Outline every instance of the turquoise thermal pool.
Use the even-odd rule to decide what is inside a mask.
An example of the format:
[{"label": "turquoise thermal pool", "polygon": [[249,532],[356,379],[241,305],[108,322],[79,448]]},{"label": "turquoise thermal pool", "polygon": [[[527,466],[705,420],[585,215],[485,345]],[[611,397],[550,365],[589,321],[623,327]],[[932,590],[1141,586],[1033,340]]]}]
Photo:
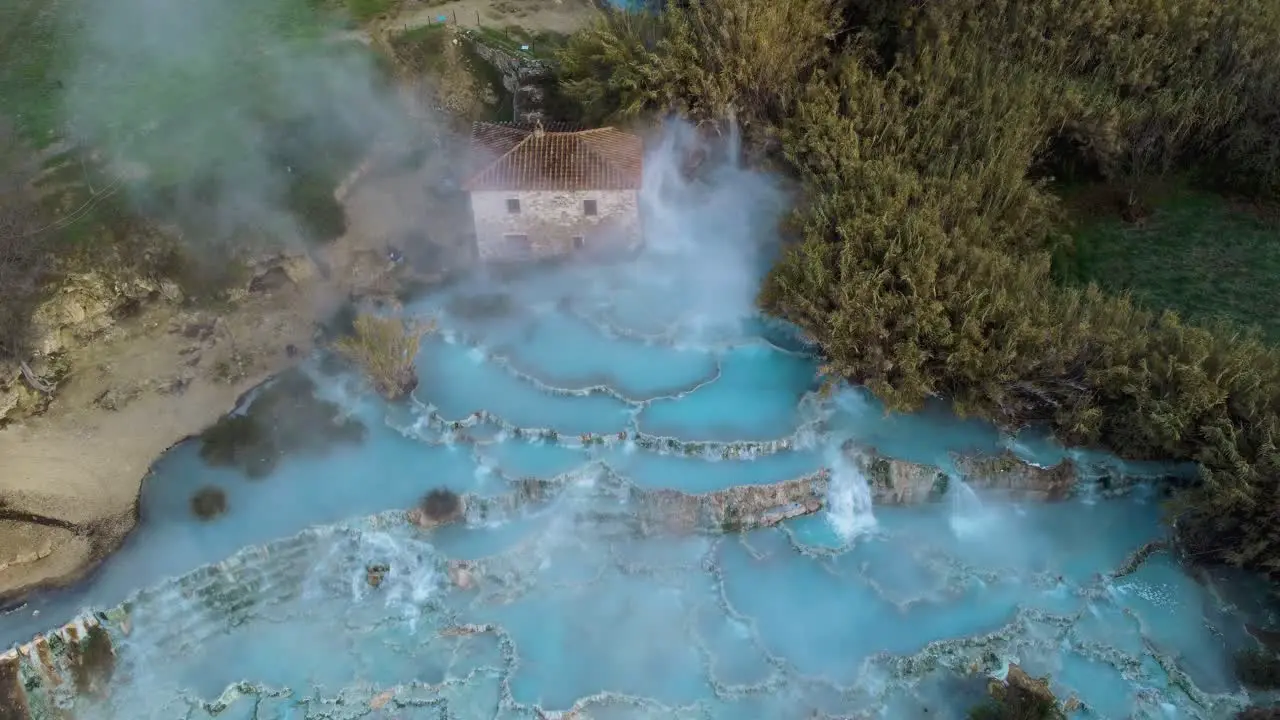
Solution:
[{"label": "turquoise thermal pool", "polygon": [[[994,455],[1007,451],[1047,466],[1069,455],[1082,467],[1142,475],[1160,471],[1056,447],[1044,438],[1011,438],[935,407],[913,416],[886,416],[875,400],[854,387],[819,394],[816,358],[789,327],[753,315],[751,305],[784,198],[769,178],[727,166],[703,185],[680,178],[670,137],[650,158],[644,207],[649,247],[639,257],[609,265],[532,269],[513,278],[474,278],[412,302],[405,312],[439,321],[417,357],[421,382],[410,403],[387,406],[352,375],[326,373],[318,359],[305,367],[323,396],[367,428],[362,441],[283,458],[264,479],[203,462],[198,441],[181,444],[159,460],[141,498],[142,522],[125,547],[81,586],[34,598],[0,617],[2,640],[18,644],[89,609],[107,631],[116,656],[107,692],[76,700],[76,718],[292,719],[657,718],[760,720],[821,717],[959,718],[984,696],[986,680],[1016,663],[1034,676],[1049,674],[1058,697],[1078,699],[1074,718],[1225,718],[1249,700],[1231,672],[1231,654],[1245,642],[1244,619],[1260,614],[1242,583],[1226,577],[1192,578],[1167,551],[1130,563],[1143,545],[1165,537],[1158,500],[1140,487],[1121,497],[1101,497],[1082,470],[1081,491],[1063,503],[1018,501],[973,490],[955,475],[933,503],[871,507],[868,480],[840,451],[850,441],[878,455],[954,470],[953,454]],[[635,504],[644,491],[710,492],[812,476],[829,471],[829,493],[821,511],[749,532],[666,533],[639,520]],[[467,521],[426,531],[404,522],[403,512],[436,486],[466,495]],[[191,494],[208,485],[226,491],[227,513],[205,522],[191,515]],[[67,698],[27,683],[34,716]],[[461,309],[499,294],[499,310],[480,317]],[[366,582],[370,564],[389,568],[379,587]]]}]

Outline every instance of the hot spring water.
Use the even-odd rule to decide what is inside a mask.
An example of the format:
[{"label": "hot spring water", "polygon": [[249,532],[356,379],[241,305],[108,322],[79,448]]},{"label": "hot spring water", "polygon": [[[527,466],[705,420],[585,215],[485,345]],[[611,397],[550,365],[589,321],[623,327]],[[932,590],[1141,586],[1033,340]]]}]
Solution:
[{"label": "hot spring water", "polygon": [[[610,267],[554,270],[423,298],[409,312],[438,318],[442,330],[425,342],[418,362],[422,383],[410,405],[387,407],[354,378],[311,371],[324,394],[369,428],[365,441],[316,456],[288,457],[264,480],[205,465],[191,442],[162,457],[142,493],[142,523],[125,548],[80,588],[42,597],[0,618],[3,641],[21,641],[90,607],[104,610],[128,599],[127,614],[107,613],[118,659],[111,694],[79,710],[81,718],[535,718],[577,707],[579,718],[797,718],[843,716],[958,718],[983,694],[983,678],[1016,662],[1034,675],[1049,674],[1058,697],[1080,699],[1079,717],[1222,718],[1246,699],[1227,668],[1243,621],[1160,551],[1123,578],[1110,576],[1144,543],[1163,536],[1158,505],[1136,494],[1123,499],[1021,505],[985,497],[953,479],[940,503],[872,510],[866,479],[837,449],[851,438],[885,455],[949,467],[951,452],[999,452],[1006,447],[1050,465],[1065,452],[1040,439],[1004,439],[985,424],[959,421],[936,409],[910,417],[885,416],[874,400],[851,388],[822,399],[815,392],[816,361],[786,327],[750,316],[751,290],[763,261],[750,251],[782,206],[767,179],[727,167],[708,189],[683,185],[659,151],[650,164],[645,212],[650,245],[643,257]],[[822,468],[832,471],[827,510],[765,530],[719,536],[636,536],[627,525],[626,485],[698,492],[798,478]],[[539,512],[496,512],[427,533],[380,512],[408,508],[433,486],[498,498],[524,477],[565,479],[560,496]],[[457,311],[458,299],[484,292],[507,294],[510,312],[480,321]],[[208,484],[225,490],[229,512],[207,523],[191,517],[190,495]],[[390,567],[380,587],[366,582],[370,563]]]}]

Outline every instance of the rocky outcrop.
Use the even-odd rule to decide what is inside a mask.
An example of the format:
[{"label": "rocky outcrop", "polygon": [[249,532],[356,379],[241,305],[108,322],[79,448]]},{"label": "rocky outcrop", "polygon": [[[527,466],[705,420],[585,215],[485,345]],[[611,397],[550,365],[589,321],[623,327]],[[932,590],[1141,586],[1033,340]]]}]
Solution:
[{"label": "rocky outcrop", "polygon": [[184,294],[175,283],[145,278],[136,278],[126,281],[107,277],[98,273],[81,273],[67,277],[59,291],[36,310],[33,320],[35,335],[33,350],[36,357],[45,357],[64,352],[72,346],[86,342],[122,318],[136,314],[145,303],[162,299],[173,302],[180,301]]},{"label": "rocky outcrop", "polygon": [[1051,501],[1066,499],[1075,491],[1077,484],[1077,469],[1070,459],[1048,468],[1031,464],[1007,452],[998,456],[958,456],[954,459],[958,478],[938,466],[882,457],[853,443],[847,443],[844,448],[846,458],[865,476],[875,504],[900,505],[936,501],[945,496],[952,482],[961,481],[976,489],[998,490],[1020,499]]},{"label": "rocky outcrop", "polygon": [[1077,478],[1075,464],[1070,460],[1065,460],[1056,465],[1046,468],[1031,464],[1007,452],[998,456],[972,456],[956,457],[955,462],[964,481],[973,488],[1002,490],[1022,499],[1046,501],[1062,500],[1070,496],[1075,488]]},{"label": "rocky outcrop", "polygon": [[[819,511],[825,506],[829,480],[825,471],[801,478],[765,485],[737,486],[702,494],[687,493],[676,490],[650,490],[634,487],[607,472],[592,492],[601,502],[581,508],[580,516],[590,522],[624,519],[645,533],[710,533],[733,532],[773,526],[785,520]],[[406,520],[426,530],[464,520],[482,523],[504,518],[551,502],[573,486],[573,474],[552,479],[527,478],[516,481],[514,491],[494,496],[460,496],[438,490],[428,494],[418,506],[407,511]],[[625,502],[616,502],[620,494]]]},{"label": "rocky outcrop", "polygon": [[881,457],[854,445],[845,445],[845,453],[851,462],[866,478],[874,503],[892,505],[915,504],[940,499],[948,490],[949,478],[939,467],[906,461]]},{"label": "rocky outcrop", "polygon": [[[316,315],[324,303],[299,301],[305,289],[289,287],[246,295],[243,301],[217,311],[183,308],[147,293],[135,309],[118,303],[113,313],[102,314],[110,299],[99,294],[117,291],[105,285],[85,294],[59,293],[41,316],[75,324],[47,325],[45,349],[64,347],[66,351],[30,359],[27,364],[40,383],[53,386],[53,392],[36,391],[18,363],[15,382],[0,383],[0,397],[16,388],[26,399],[39,392],[39,404],[0,402],[0,407],[17,408],[0,421],[0,505],[7,505],[0,521],[0,598],[11,599],[41,587],[72,582],[121,544],[136,520],[137,492],[149,465],[172,444],[199,433],[236,406],[245,392],[294,362],[309,350]],[[144,284],[120,291],[125,298],[147,289]],[[90,308],[85,297],[101,300]]]},{"label": "rocky outcrop", "polygon": [[[44,412],[62,380],[71,370],[68,355],[92,342],[98,342],[121,321],[137,316],[149,306],[166,303],[174,306],[185,299],[182,289],[173,281],[142,277],[123,279],[95,272],[71,274],[62,280],[60,289],[36,309],[32,318],[31,356],[27,357],[25,370],[19,361],[0,361],[0,427]],[[305,255],[274,253],[246,262],[246,285],[227,291],[227,300],[237,301],[252,293],[262,293],[280,289],[284,285],[300,285],[313,279],[316,273],[316,265]],[[115,397],[103,397],[108,409],[117,402]]]},{"label": "rocky outcrop", "polygon": [[102,697],[115,672],[115,653],[110,635],[95,617],[86,616],[53,632],[36,637],[32,642],[0,654],[0,717],[4,720],[27,720],[72,717],[66,710],[74,705],[77,699]]},{"label": "rocky outcrop", "polygon": [[1155,553],[1168,550],[1170,546],[1169,540],[1154,540],[1146,543],[1130,554],[1122,564],[1109,575],[1113,580],[1125,577],[1135,572]]},{"label": "rocky outcrop", "polygon": [[691,494],[673,490],[651,490],[631,489],[631,500],[643,525],[673,532],[733,532],[773,526],[785,520],[819,511],[823,507],[828,488],[828,478],[824,473],[769,485],[738,486],[702,494]]},{"label": "rocky outcrop", "polygon": [[247,293],[261,293],[280,289],[290,285],[299,286],[314,280],[320,269],[312,258],[302,254],[274,253],[253,260],[246,264],[247,274],[250,278],[246,287],[241,290],[233,290],[230,295],[235,299]]},{"label": "rocky outcrop", "polygon": [[184,295],[173,282],[137,278],[126,281],[92,272],[72,274],[63,279],[61,288],[35,309],[32,317],[30,355],[22,360],[0,361],[0,427],[43,412],[47,407],[58,384],[71,371],[65,357],[68,351],[91,342],[118,321],[136,314],[145,304],[158,300],[179,301]]},{"label": "rocky outcrop", "polygon": [[18,362],[0,362],[0,427],[9,422],[14,422],[42,411],[50,398],[50,394],[32,384],[25,376]]},{"label": "rocky outcrop", "polygon": [[[611,512],[639,524],[644,532],[732,532],[776,525],[788,519],[818,512],[825,507],[831,483],[831,472],[825,469],[808,476],[773,484],[737,486],[698,495],[670,489],[653,490],[637,488],[607,472],[604,485],[622,493],[628,501]],[[939,501],[946,496],[953,482],[963,482],[975,488],[998,490],[1020,498],[1049,501],[1068,498],[1075,489],[1075,469],[1069,462],[1045,469],[1008,456],[956,459],[964,474],[957,478],[937,466],[883,457],[853,445],[846,445],[845,452],[850,465],[865,478],[875,505],[905,505]],[[527,478],[517,481],[515,491],[492,497],[464,497],[466,519],[483,522],[509,516],[524,509],[552,501],[564,491],[569,480],[563,477],[554,479]],[[437,525],[416,520],[421,510],[411,511],[411,519],[423,526]],[[450,513],[446,523],[462,519],[461,513]],[[592,517],[604,517],[597,509]]]},{"label": "rocky outcrop", "polygon": [[120,279],[97,273],[72,274],[35,314],[34,354],[0,364],[0,527],[0,605],[34,590],[73,582],[119,546],[136,521],[138,488],[152,461],[175,443],[201,433],[239,404],[247,392],[306,356],[313,348],[315,323],[351,292],[356,281],[349,259],[373,245],[369,235],[353,234],[306,253],[270,253],[246,259],[233,267],[237,287],[217,292],[227,302],[212,308],[182,306],[183,291],[172,283],[148,278]]},{"label": "rocky outcrop", "polygon": [[1047,678],[1032,678],[1016,664],[1010,664],[1005,680],[992,680],[988,689],[991,699],[986,707],[989,711],[982,714],[982,717],[1008,719],[1035,718],[1043,720],[1064,720],[1066,716],[1061,706],[1050,689]]},{"label": "rocky outcrop", "polygon": [[7,720],[26,720],[30,715],[30,709],[27,703],[25,689],[21,678],[18,654],[16,650],[0,656],[0,719]]},{"label": "rocky outcrop", "polygon": [[47,557],[53,553],[55,549],[73,541],[77,535],[72,529],[68,528],[0,518],[0,536],[7,541],[4,547],[0,548],[0,572],[20,565],[32,563]]}]

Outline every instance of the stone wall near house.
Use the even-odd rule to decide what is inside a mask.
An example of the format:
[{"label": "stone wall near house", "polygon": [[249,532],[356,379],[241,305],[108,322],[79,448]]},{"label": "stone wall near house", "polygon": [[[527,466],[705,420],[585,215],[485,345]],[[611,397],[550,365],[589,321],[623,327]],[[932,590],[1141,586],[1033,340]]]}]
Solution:
[{"label": "stone wall near house", "polygon": [[545,119],[543,84],[555,80],[550,64],[544,61],[522,56],[494,45],[482,36],[469,30],[462,30],[459,34],[470,42],[478,55],[493,66],[501,75],[504,89],[511,94],[513,101],[513,120],[518,123],[531,123]]},{"label": "stone wall near house", "polygon": [[[599,191],[479,191],[470,193],[479,255],[482,260],[495,261],[551,258],[575,252],[588,252],[630,250],[639,246],[642,236],[638,204],[639,190],[603,190]],[[510,235],[525,235],[528,239],[527,251],[522,251],[506,239]],[[596,199],[598,213],[594,216],[584,215],[584,200]],[[508,213],[507,201],[512,198],[520,199],[519,213]],[[577,235],[583,238],[582,248],[575,248],[574,239]]]}]

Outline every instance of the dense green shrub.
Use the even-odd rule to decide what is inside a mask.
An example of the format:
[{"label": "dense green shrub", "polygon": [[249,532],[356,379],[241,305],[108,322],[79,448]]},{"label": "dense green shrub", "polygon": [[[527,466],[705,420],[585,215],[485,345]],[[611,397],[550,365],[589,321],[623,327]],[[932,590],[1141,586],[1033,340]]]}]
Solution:
[{"label": "dense green shrub", "polygon": [[215,486],[205,486],[194,493],[190,501],[192,513],[199,519],[206,521],[211,520],[225,513],[227,509],[227,499],[225,491]]},{"label": "dense green shrub", "polygon": [[294,454],[321,455],[334,445],[363,443],[367,428],[358,420],[346,416],[337,404],[317,396],[315,382],[299,369],[290,369],[279,375],[259,390],[251,403],[242,411],[224,416],[199,435],[200,458],[213,467],[235,467],[251,479],[261,479],[270,475],[285,457]]},{"label": "dense green shrub", "polygon": [[1252,690],[1264,691],[1273,690],[1280,688],[1280,658],[1273,652],[1255,648],[1239,651],[1234,657],[1234,664],[1237,677],[1246,687]]},{"label": "dense green shrub", "polygon": [[581,102],[589,121],[624,120],[648,112],[673,110],[696,120],[716,119],[734,111],[746,127],[758,122],[777,122],[786,116],[807,75],[826,61],[828,46],[838,26],[835,4],[830,0],[790,0],[773,4],[756,0],[719,0],[715,2],[693,2],[664,14],[607,12],[597,24],[572,36],[557,54],[566,93]]},{"label": "dense green shrub", "polygon": [[[1195,557],[1280,572],[1280,353],[1229,326],[1192,326],[1092,288],[1062,288],[1053,283],[1049,257],[1064,244],[1059,204],[1046,182],[1061,174],[1128,184],[1145,175],[1189,169],[1242,190],[1274,192],[1280,171],[1280,126],[1276,120],[1280,67],[1267,60],[1280,54],[1280,5],[1254,0],[1233,4],[1196,0],[977,0],[925,4],[911,0],[851,0],[834,6],[814,0],[702,0],[638,18],[612,14],[570,40],[561,56],[565,90],[602,119],[675,109],[697,121],[718,119],[736,110],[750,139],[766,143],[805,185],[805,200],[787,225],[793,240],[761,290],[761,306],[798,324],[824,347],[829,374],[867,384],[894,410],[915,410],[931,395],[952,398],[961,413],[982,415],[1009,429],[1043,422],[1066,442],[1104,445],[1127,457],[1198,460],[1205,481],[1175,504],[1175,525]],[[789,21],[781,33],[765,22]]]}]

